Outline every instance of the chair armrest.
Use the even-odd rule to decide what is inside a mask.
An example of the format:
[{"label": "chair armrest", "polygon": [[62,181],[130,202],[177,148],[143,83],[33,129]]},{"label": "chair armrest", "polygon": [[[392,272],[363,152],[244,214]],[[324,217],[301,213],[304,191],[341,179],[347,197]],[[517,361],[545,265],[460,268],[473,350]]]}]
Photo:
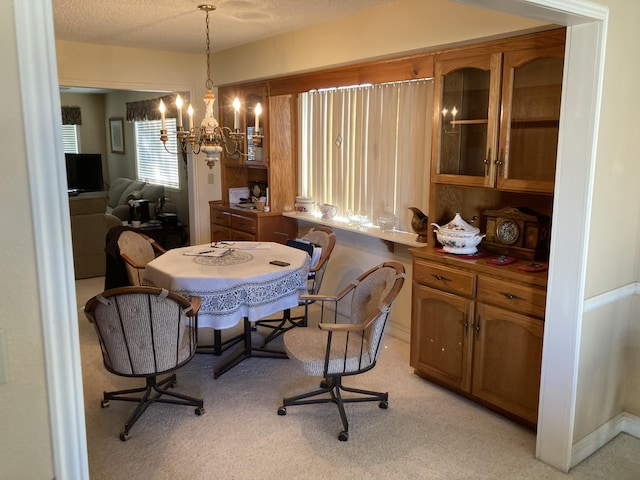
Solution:
[{"label": "chair armrest", "polygon": [[364,330],[362,324],[351,324],[345,323],[347,324],[335,323],[321,323],[317,325],[320,330],[340,332],[352,332],[354,331],[361,332]]},{"label": "chair armrest", "polygon": [[315,294],[305,294],[299,296],[300,300],[309,301],[332,301],[336,302],[340,300],[354,289],[358,285],[354,283],[351,283],[340,292],[336,295],[331,295],[331,296]]},{"label": "chair armrest", "polygon": [[162,254],[166,253],[167,250],[164,248],[158,243],[154,241],[150,243],[152,244],[152,246],[156,252]]},{"label": "chair armrest", "polygon": [[334,296],[330,296],[315,294],[303,294],[298,298],[302,301],[334,301],[334,302],[338,300],[338,298]]},{"label": "chair armrest", "polygon": [[145,269],[145,265],[140,265],[137,263],[130,257],[126,254],[122,253],[120,254],[123,260],[132,267],[138,269]]},{"label": "chair armrest", "polygon": [[201,307],[202,301],[201,297],[195,296],[193,296],[189,298],[190,304],[191,302],[192,310],[186,314],[189,316],[192,316],[197,315],[200,307]]}]

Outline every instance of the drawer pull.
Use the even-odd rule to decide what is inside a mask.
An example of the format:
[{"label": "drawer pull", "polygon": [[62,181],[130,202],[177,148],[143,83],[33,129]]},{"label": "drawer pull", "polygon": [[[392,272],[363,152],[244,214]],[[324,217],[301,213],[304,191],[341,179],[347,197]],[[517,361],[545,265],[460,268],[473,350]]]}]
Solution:
[{"label": "drawer pull", "polygon": [[476,335],[476,339],[478,339],[480,334],[480,323],[481,319],[479,316],[478,319],[476,323],[475,324]]},{"label": "drawer pull", "polygon": [[523,298],[510,293],[504,292],[499,292],[508,299],[511,300],[516,300],[525,301],[525,299]]},{"label": "drawer pull", "polygon": [[442,281],[451,281],[450,279],[441,275],[437,274],[432,274],[433,277],[437,279],[435,280]]}]

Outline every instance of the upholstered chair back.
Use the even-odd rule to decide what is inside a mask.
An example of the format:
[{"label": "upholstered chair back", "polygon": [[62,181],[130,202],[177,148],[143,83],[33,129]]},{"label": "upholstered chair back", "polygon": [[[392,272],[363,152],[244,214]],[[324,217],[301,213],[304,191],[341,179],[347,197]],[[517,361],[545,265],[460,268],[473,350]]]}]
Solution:
[{"label": "upholstered chair back", "polygon": [[121,255],[126,255],[130,261],[126,261],[125,265],[129,279],[131,285],[136,286],[144,285],[144,266],[155,258],[156,253],[153,246],[154,240],[144,235],[131,231],[123,231],[118,238],[118,245]]},{"label": "upholstered chair back", "polygon": [[144,376],[161,374],[177,368],[192,358],[196,350],[196,331],[195,316],[188,316],[192,306],[186,299],[163,289],[148,287],[124,287],[104,292],[95,297],[95,301],[89,304],[85,312],[94,324],[102,350],[104,365],[112,373],[129,376]]}]

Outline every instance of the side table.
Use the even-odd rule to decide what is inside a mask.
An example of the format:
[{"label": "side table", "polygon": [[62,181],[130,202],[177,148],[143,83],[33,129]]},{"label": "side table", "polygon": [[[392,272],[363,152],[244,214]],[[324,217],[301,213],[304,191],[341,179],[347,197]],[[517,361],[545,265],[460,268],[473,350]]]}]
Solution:
[{"label": "side table", "polygon": [[151,221],[135,229],[136,230],[152,238],[166,249],[170,249],[189,245],[189,233],[187,225],[179,222],[174,226],[163,225],[159,222],[155,221]]}]

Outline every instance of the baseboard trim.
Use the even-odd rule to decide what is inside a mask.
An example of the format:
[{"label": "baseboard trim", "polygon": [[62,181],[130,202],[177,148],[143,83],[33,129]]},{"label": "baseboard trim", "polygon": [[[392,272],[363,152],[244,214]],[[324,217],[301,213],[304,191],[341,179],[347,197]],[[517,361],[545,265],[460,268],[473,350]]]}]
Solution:
[{"label": "baseboard trim", "polygon": [[626,433],[640,439],[640,417],[627,412],[622,412],[573,445],[571,459],[571,468],[580,463],[598,450],[611,440],[621,433]]},{"label": "baseboard trim", "polygon": [[392,321],[387,327],[387,333],[391,336],[407,343],[410,343],[410,330],[401,326],[396,325]]}]

